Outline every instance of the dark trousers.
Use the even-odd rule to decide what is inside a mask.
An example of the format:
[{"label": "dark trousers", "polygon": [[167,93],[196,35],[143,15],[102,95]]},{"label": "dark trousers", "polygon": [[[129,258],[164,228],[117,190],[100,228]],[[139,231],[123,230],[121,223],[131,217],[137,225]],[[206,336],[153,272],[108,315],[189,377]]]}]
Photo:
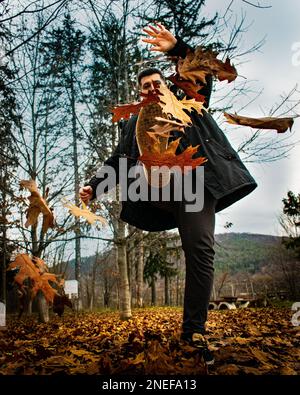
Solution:
[{"label": "dark trousers", "polygon": [[172,213],[176,219],[184,253],[185,254],[186,272],[184,302],[183,322],[182,326],[183,334],[187,336],[195,332],[201,333],[205,333],[205,323],[207,319],[208,306],[212,290],[214,269],[213,267],[214,253],[214,244],[215,212],[216,200],[206,188],[204,188],[204,205],[202,210],[197,212],[186,212],[185,208],[186,204],[185,200],[179,201],[172,200],[169,202],[162,201],[156,202],[151,202],[151,204],[161,209],[166,210]]}]

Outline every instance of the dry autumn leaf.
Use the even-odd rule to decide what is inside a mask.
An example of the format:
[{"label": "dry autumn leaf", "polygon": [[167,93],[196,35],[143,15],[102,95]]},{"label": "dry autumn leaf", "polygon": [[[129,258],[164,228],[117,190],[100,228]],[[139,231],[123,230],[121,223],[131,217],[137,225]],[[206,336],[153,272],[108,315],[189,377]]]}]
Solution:
[{"label": "dry autumn leaf", "polygon": [[283,133],[287,131],[287,129],[291,129],[294,122],[294,117],[288,117],[282,118],[274,117],[252,118],[224,112],[224,116],[226,117],[228,123],[240,125],[247,126],[258,129],[275,129],[279,133]]},{"label": "dry autumn leaf", "polygon": [[78,207],[64,198],[62,201],[63,205],[68,209],[71,214],[77,217],[81,216],[82,217],[86,219],[91,225],[96,221],[100,221],[102,224],[106,225],[107,223],[105,219],[104,218],[93,213],[88,209],[84,202],[82,202],[82,209]]},{"label": "dry autumn leaf", "polygon": [[206,83],[206,76],[210,73],[207,71],[203,70],[202,71],[198,65],[194,66],[191,66],[187,61],[180,59],[178,62],[178,72],[180,76],[180,78],[184,79],[186,81],[190,81],[195,87],[195,89],[198,85],[199,81],[204,84]]},{"label": "dry autumn leaf", "polygon": [[204,107],[202,102],[198,102],[194,99],[188,99],[178,100],[176,96],[170,91],[166,85],[161,85],[159,88],[159,92],[161,93],[159,105],[161,106],[162,110],[165,114],[170,115],[176,119],[180,120],[183,125],[188,125],[191,121],[190,117],[184,110],[191,112],[194,108],[200,115]]},{"label": "dry autumn leaf", "polygon": [[25,224],[26,227],[32,226],[36,226],[38,221],[38,216],[42,213],[43,217],[42,232],[46,233],[48,229],[54,227],[54,218],[53,214],[51,210],[48,206],[44,198],[40,194],[37,187],[35,180],[22,180],[19,187],[28,189],[32,193],[28,198],[30,204],[26,214],[27,220]]},{"label": "dry autumn leaf", "polygon": [[187,96],[195,99],[196,101],[203,102],[205,101],[205,96],[202,95],[197,92],[204,86],[200,86],[188,80],[184,80],[180,78],[179,74],[178,73],[168,77],[169,80],[174,84],[184,91]]},{"label": "dry autumn leaf", "polygon": [[[155,125],[163,119],[167,119],[167,115],[163,113],[161,106],[157,103],[153,103],[141,109],[138,118],[136,128],[136,137],[139,150],[141,156],[145,152],[152,152],[154,143],[157,149],[161,153],[165,151],[168,145],[168,135],[156,135],[154,140],[149,132]],[[157,177],[152,170],[154,170],[144,165],[144,170],[146,178],[149,184],[156,187],[162,187],[168,184],[170,180],[170,174],[169,169],[164,170],[161,175]],[[160,121],[156,121],[158,117]]]},{"label": "dry autumn leaf", "polygon": [[153,166],[166,166],[169,168],[176,166],[180,167],[181,171],[186,174],[189,170],[193,169],[205,163],[207,159],[203,157],[196,158],[192,158],[193,156],[198,150],[199,145],[193,147],[191,146],[186,149],[181,154],[177,155],[175,153],[180,141],[180,138],[170,143],[168,147],[164,152],[160,152],[155,142],[151,151],[145,151],[138,159],[143,163],[149,168]]},{"label": "dry autumn leaf", "polygon": [[158,136],[163,137],[169,138],[171,132],[178,131],[184,133],[184,126],[181,124],[177,122],[162,118],[156,116],[155,120],[164,125],[160,125],[156,124],[150,128],[153,130],[146,133],[150,134],[148,135],[158,141]]},{"label": "dry autumn leaf", "polygon": [[229,58],[226,59],[225,63],[218,59],[217,58],[218,52],[207,49],[201,47],[197,47],[194,51],[189,51],[184,59],[179,59],[177,66],[177,70],[181,78],[191,81],[195,86],[199,80],[205,84],[207,75],[212,75],[218,78],[219,81],[228,80],[229,83],[235,80],[237,76],[237,72],[234,66],[230,64]]},{"label": "dry autumn leaf", "polygon": [[[161,115],[167,116],[159,102],[158,104],[150,104],[148,107],[141,110],[139,114],[136,131],[137,141],[140,153],[139,160],[143,163],[146,178],[149,184],[156,187],[162,187],[168,184],[170,180],[170,168],[177,166],[185,173],[191,168],[193,169],[207,161],[205,158],[192,158],[197,151],[199,147],[188,147],[183,153],[176,155],[175,153],[179,143],[180,139],[175,140],[168,145],[168,139],[170,130],[179,129],[178,122],[169,121],[167,118],[163,118]],[[167,94],[171,93],[166,87],[161,88],[162,98]],[[159,128],[157,122],[169,124],[173,127]],[[192,108],[194,100],[186,106]],[[184,125],[179,123],[181,130]],[[196,103],[202,107],[202,103]],[[150,132],[154,127],[154,132]]]},{"label": "dry autumn leaf", "polygon": [[[182,309],[167,307],[161,308],[157,307],[150,310],[146,308],[133,310],[133,318],[125,322],[120,321],[119,314],[115,312],[89,313],[85,312],[79,315],[66,315],[63,320],[54,316],[47,325],[41,325],[31,316],[24,320],[9,320],[6,331],[1,331],[0,342],[1,353],[0,368],[2,374],[53,374],[58,371],[64,374],[117,374],[148,375],[152,374],[201,375],[208,373],[195,348],[184,346],[180,339],[182,315]],[[299,358],[299,338],[289,332],[291,315],[291,308],[243,308],[234,310],[210,311],[207,326],[208,337],[211,345],[222,344],[215,354],[215,364],[209,368],[208,374],[217,375],[238,375],[242,374],[261,375],[292,375],[300,373]],[[224,333],[227,326],[231,326],[233,338],[243,335],[246,342],[229,346],[224,343]],[[247,329],[258,324],[262,324],[263,337],[258,342],[256,336],[249,336]],[[267,343],[275,337],[276,327],[279,332],[276,336],[281,339],[282,343],[272,345]]]},{"label": "dry autumn leaf", "polygon": [[24,285],[24,280],[30,279],[33,285],[31,295],[33,299],[38,291],[42,291],[48,303],[53,303],[53,300],[57,292],[49,283],[49,281],[60,285],[55,274],[49,273],[47,266],[43,260],[39,258],[31,258],[26,254],[20,254],[16,256],[14,261],[8,266],[7,271],[19,268],[18,273],[14,276],[14,281],[21,289]]},{"label": "dry autumn leaf", "polygon": [[112,120],[113,122],[117,122],[122,119],[129,119],[131,115],[136,114],[138,114],[141,108],[146,106],[152,103],[156,103],[159,102],[159,95],[151,92],[147,94],[142,93],[140,94],[143,98],[144,99],[140,102],[133,103],[122,105],[117,106],[113,108],[113,116]]},{"label": "dry autumn leaf", "polygon": [[174,129],[179,130],[184,132],[184,126],[183,124],[176,121],[171,120],[167,118],[157,117],[155,117],[155,120],[159,122],[159,123],[172,125],[173,126],[178,127],[178,129],[176,128]]}]

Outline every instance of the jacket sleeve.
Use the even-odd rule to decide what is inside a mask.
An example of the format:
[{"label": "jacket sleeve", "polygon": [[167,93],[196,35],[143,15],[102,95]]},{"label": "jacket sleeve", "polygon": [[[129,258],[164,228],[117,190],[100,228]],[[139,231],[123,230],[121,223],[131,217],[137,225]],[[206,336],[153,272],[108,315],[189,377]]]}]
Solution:
[{"label": "jacket sleeve", "polygon": [[[184,59],[186,57],[188,50],[193,51],[193,48],[184,42],[180,37],[176,36],[177,41],[174,47],[174,48],[167,52],[168,56],[178,56]],[[209,104],[212,90],[212,86],[213,80],[211,75],[207,75],[206,80],[206,85],[205,85],[197,92],[205,97],[205,101],[206,107],[209,107]]]}]

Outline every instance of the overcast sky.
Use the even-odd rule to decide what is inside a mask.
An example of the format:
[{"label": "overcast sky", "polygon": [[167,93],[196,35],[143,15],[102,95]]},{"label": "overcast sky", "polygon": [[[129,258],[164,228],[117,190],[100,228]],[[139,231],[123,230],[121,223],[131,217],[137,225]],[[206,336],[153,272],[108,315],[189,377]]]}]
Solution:
[{"label": "overcast sky", "polygon": [[[291,48],[297,45],[300,51],[300,26],[299,22],[300,10],[300,0],[287,0],[283,2],[276,0],[261,0],[260,4],[273,6],[267,9],[258,9],[244,3],[240,0],[234,0],[230,9],[238,15],[245,11],[247,15],[247,25],[251,24],[245,36],[245,48],[265,37],[265,43],[259,51],[248,57],[249,61],[238,67],[238,73],[251,80],[255,80],[255,85],[259,90],[263,89],[262,95],[246,109],[241,114],[260,117],[268,115],[267,111],[280,101],[280,95],[287,93],[297,84],[300,91],[300,65],[293,64],[292,58],[296,51]],[[248,196],[217,215],[216,233],[223,233],[228,231],[280,235],[282,234],[277,218],[282,210],[282,199],[289,189],[300,194],[300,176],[299,169],[300,147],[298,144],[290,154],[289,158],[272,163],[254,164],[245,164],[258,183],[258,188]],[[206,9],[211,15],[216,11],[223,11],[231,1],[208,0]],[[234,147],[236,142],[234,136],[240,132],[241,127],[232,126],[228,136]],[[294,140],[300,140],[300,119],[296,119],[292,129],[295,133]],[[276,137],[281,138],[276,131],[266,131],[272,138]],[[227,230],[223,227],[226,221],[234,223],[232,227]],[[300,114],[300,107],[296,113]],[[249,127],[247,133],[252,132]]]},{"label": "overcast sky", "polygon": [[[265,37],[265,44],[260,50],[247,58],[248,62],[238,67],[238,73],[250,80],[254,80],[256,91],[263,89],[263,93],[253,104],[243,111],[242,115],[261,117],[268,115],[268,111],[277,103],[280,102],[280,96],[290,91],[298,82],[300,90],[300,65],[296,67],[292,62],[293,53],[292,49],[293,43],[300,43],[300,26],[299,22],[300,10],[300,0],[286,0],[284,3],[278,0],[260,0],[260,4],[271,5],[273,8],[263,9],[258,9],[244,3],[240,0],[233,0],[231,8],[233,15],[239,15],[243,12],[247,14],[247,25],[251,25],[244,35],[245,50]],[[300,146],[298,145],[290,154],[289,158],[272,163],[252,164],[246,164],[249,170],[258,183],[256,190],[243,199],[217,215],[216,224],[216,233],[233,232],[245,232],[275,235],[281,235],[282,233],[277,219],[282,210],[282,199],[289,190],[300,193],[300,177],[298,161],[300,157]],[[225,124],[221,116],[218,123],[222,129],[230,130],[227,136],[236,149],[242,133],[252,134],[253,130]],[[208,0],[205,10],[205,17],[213,16],[219,10],[221,15],[231,0]],[[293,128],[295,139],[300,140],[300,119],[295,121]],[[91,241],[83,240],[83,251],[91,251]],[[276,131],[265,131],[273,138],[282,138]],[[226,222],[232,222],[233,226],[228,229],[223,228]],[[226,82],[216,84],[216,89],[222,88]],[[102,237],[106,237],[105,231]],[[96,248],[94,240],[92,244]],[[237,82],[241,81],[239,76]]]},{"label": "overcast sky", "polygon": [[[258,52],[246,57],[247,62],[237,66],[238,74],[252,81],[256,90],[263,90],[261,96],[240,114],[256,117],[266,116],[271,108],[280,102],[280,97],[293,89],[297,84],[300,92],[300,65],[293,63],[293,56],[300,62],[300,0],[258,0],[263,5],[270,5],[271,8],[261,9],[248,5],[240,0],[207,0],[203,17],[213,17],[217,11],[221,16],[229,4],[232,3],[229,13],[238,17],[244,13],[249,27],[247,32],[243,34],[243,40],[240,44],[240,51],[246,50],[253,44],[265,38],[265,42]],[[300,157],[300,145],[297,145],[286,159],[271,163],[251,163],[245,164],[258,184],[258,188],[248,196],[217,215],[216,226],[216,233],[233,232],[247,232],[263,234],[280,235],[282,234],[278,221],[278,217],[282,211],[282,200],[290,190],[300,194],[300,175],[298,162]],[[226,124],[221,116],[217,121],[221,128],[228,130],[227,136],[232,144],[236,149],[243,133],[250,135],[255,132],[250,129]],[[295,132],[294,140],[300,140],[300,118],[295,120],[292,130]],[[272,138],[281,138],[287,134],[281,136],[274,131],[264,131]],[[217,83],[216,89],[222,89],[227,82]],[[226,222],[232,222],[233,226],[228,229],[223,228]],[[299,56],[291,49],[298,46]],[[242,82],[243,78],[238,76],[236,83]],[[241,107],[241,103],[237,103],[237,110]],[[300,115],[300,107],[296,112]],[[213,107],[214,96],[211,101]]]}]

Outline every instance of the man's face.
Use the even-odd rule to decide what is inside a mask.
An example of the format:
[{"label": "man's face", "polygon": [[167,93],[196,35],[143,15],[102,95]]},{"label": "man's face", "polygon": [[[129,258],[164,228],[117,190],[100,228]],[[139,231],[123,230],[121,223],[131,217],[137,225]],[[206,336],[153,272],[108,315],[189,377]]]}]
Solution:
[{"label": "man's face", "polygon": [[158,87],[163,84],[165,83],[160,75],[161,74],[156,73],[151,75],[150,75],[142,78],[140,83],[141,91],[142,93],[147,94],[151,92],[154,92],[156,87]]}]

